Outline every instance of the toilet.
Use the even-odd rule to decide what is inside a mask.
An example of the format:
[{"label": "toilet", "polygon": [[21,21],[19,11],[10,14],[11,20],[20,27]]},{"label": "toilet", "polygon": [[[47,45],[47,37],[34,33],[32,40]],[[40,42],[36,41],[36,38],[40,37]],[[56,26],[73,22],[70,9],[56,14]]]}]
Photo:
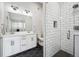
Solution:
[{"label": "toilet", "polygon": [[42,34],[38,34],[38,44],[41,46],[43,46],[43,39],[44,41],[43,36]]}]

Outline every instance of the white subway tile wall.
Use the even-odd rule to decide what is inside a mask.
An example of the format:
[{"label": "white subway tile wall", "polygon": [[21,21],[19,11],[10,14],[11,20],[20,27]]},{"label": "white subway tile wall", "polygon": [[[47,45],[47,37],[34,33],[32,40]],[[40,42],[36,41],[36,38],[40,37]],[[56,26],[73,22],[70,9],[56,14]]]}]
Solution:
[{"label": "white subway tile wall", "polygon": [[[59,15],[60,10],[59,6],[57,2],[55,3],[56,2],[52,3],[54,2],[48,2],[50,3],[46,3],[46,57],[48,57],[52,56],[60,50],[60,21],[59,17],[60,13]],[[57,27],[56,28],[52,27],[55,25],[53,25],[55,20],[56,22],[57,20]]]},{"label": "white subway tile wall", "polygon": [[[73,3],[75,2],[60,2],[62,3],[58,2],[48,2],[50,3],[46,3],[46,56],[52,56],[57,52],[60,50],[63,50],[71,54],[73,54],[73,34],[74,36],[73,28],[74,24],[73,11],[73,5],[77,3],[78,2]],[[57,21],[57,28],[54,28],[53,26],[53,22],[56,21]],[[68,31],[70,30],[70,35],[70,39],[67,39],[67,33],[69,33]]]},{"label": "white subway tile wall", "polygon": [[[74,23],[73,12],[73,7],[74,3],[72,2],[65,2],[61,8],[61,18],[62,16],[61,23],[61,49],[71,54],[73,54],[73,27]],[[67,35],[69,29],[70,31],[70,39],[67,39]]]}]

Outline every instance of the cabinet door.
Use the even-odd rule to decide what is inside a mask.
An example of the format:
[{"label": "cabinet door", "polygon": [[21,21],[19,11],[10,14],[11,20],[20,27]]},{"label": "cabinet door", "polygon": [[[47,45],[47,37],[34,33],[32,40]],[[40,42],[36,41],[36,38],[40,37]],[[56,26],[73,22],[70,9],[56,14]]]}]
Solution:
[{"label": "cabinet door", "polygon": [[27,49],[30,49],[31,47],[31,39],[30,35],[27,35],[26,39],[27,38],[26,42],[27,40]]},{"label": "cabinet door", "polygon": [[5,38],[3,41],[3,56],[11,56],[12,55],[20,52],[20,37],[8,37],[10,38]]},{"label": "cabinet door", "polygon": [[27,38],[25,37],[24,36],[21,40],[21,51],[24,51],[28,49],[29,48],[28,43],[29,43]]},{"label": "cabinet door", "polygon": [[30,49],[34,47],[36,47],[37,42],[36,37],[36,35],[28,35],[24,37],[21,39],[21,51],[24,51]]},{"label": "cabinet door", "polygon": [[21,52],[20,51],[20,37],[14,37],[12,38],[11,39],[11,51],[12,49],[11,53],[14,54]]},{"label": "cabinet door", "polygon": [[36,47],[37,44],[36,35],[31,35],[31,47]]},{"label": "cabinet door", "polygon": [[8,56],[12,55],[11,52],[11,40],[8,38],[4,38],[3,41],[3,56]]}]

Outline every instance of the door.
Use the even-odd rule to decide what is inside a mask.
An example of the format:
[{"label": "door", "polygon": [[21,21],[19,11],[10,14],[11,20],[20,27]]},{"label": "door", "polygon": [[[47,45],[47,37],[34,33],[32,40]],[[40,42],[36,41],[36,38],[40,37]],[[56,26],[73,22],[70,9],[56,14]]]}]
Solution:
[{"label": "door", "polygon": [[36,35],[34,34],[32,35],[30,35],[31,43],[31,47],[33,48],[37,46],[37,42]]},{"label": "door", "polygon": [[8,38],[4,38],[3,41],[3,56],[8,56],[12,55],[11,52],[11,40]]},{"label": "door", "polygon": [[29,39],[27,37],[29,36],[23,36],[21,40],[21,52],[27,50],[28,50],[29,46],[30,42],[29,44]]},{"label": "door", "polygon": [[27,39],[28,43],[28,49],[30,49],[36,46],[35,42],[36,44],[36,36],[34,39],[34,35],[27,35],[28,41]]},{"label": "door", "polygon": [[79,57],[79,35],[75,35],[75,57]]},{"label": "door", "polygon": [[20,52],[20,39],[22,38],[18,37],[11,37],[11,52],[12,54],[16,54]]},{"label": "door", "polygon": [[60,14],[61,18],[61,49],[71,54],[73,54],[73,10],[72,6],[73,8],[73,3],[72,3],[64,2],[66,3],[62,3],[62,7],[60,4],[61,10],[61,16]]}]

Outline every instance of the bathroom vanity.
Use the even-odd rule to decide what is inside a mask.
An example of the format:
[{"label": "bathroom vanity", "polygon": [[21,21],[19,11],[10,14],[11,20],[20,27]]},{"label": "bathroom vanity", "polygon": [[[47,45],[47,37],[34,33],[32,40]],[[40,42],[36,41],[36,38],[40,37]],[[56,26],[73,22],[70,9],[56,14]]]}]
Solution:
[{"label": "bathroom vanity", "polygon": [[15,34],[17,33],[13,34],[8,34],[3,36],[2,39],[0,39],[1,40],[0,43],[2,43],[0,47],[2,47],[0,52],[2,53],[0,55],[3,56],[9,56],[22,52],[35,47],[37,46],[37,42],[36,35],[35,34],[31,32],[32,33],[22,32],[18,32],[20,33]]},{"label": "bathroom vanity", "polygon": [[2,56],[6,57],[4,56],[11,56],[18,53],[28,50],[37,46],[37,42],[36,35],[33,30],[32,27],[33,23],[32,25],[32,16],[25,15],[17,13],[9,12],[7,10],[6,16],[5,14],[6,18],[6,21],[5,19],[6,23],[3,24],[5,25],[3,29],[6,31],[1,30],[3,31],[1,32],[5,32],[1,34],[3,35],[0,35],[0,56],[4,57]]}]

